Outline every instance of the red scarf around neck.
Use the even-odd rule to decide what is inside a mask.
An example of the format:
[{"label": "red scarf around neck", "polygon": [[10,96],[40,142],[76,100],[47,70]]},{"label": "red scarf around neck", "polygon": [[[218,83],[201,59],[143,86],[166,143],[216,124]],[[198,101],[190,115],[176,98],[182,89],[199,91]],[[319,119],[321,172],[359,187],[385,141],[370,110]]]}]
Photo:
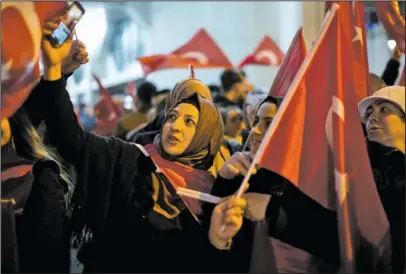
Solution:
[{"label": "red scarf around neck", "polygon": [[[214,177],[207,171],[196,169],[193,168],[174,161],[170,161],[165,159],[160,156],[155,145],[153,144],[149,144],[145,146],[145,149],[158,169],[158,171],[165,175],[165,176],[174,188],[177,189],[180,187],[187,188],[198,191],[206,193],[210,193],[213,183]],[[181,196],[181,198],[187,207],[191,212],[195,216],[201,214],[201,206],[200,201],[190,198]]]}]

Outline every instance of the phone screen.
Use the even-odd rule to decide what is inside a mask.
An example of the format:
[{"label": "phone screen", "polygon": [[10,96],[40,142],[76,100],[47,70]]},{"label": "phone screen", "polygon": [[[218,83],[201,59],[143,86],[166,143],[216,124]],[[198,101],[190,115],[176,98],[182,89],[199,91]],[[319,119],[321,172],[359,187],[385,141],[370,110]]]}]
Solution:
[{"label": "phone screen", "polygon": [[62,45],[70,35],[72,30],[80,19],[81,19],[84,13],[83,8],[79,7],[80,3],[74,2],[69,8],[63,17],[63,21],[59,24],[58,28],[52,33],[51,37],[58,45]]}]

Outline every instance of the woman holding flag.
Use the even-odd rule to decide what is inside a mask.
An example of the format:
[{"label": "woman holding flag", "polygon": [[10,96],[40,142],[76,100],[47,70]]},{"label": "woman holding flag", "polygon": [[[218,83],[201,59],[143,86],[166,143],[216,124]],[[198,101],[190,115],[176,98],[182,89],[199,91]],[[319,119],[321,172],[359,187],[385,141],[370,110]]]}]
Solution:
[{"label": "woman holding flag", "polygon": [[[325,271],[338,271],[340,264],[339,245],[336,216],[335,212],[327,210],[307,196],[292,184],[279,175],[266,169],[259,169],[258,171],[254,170],[250,180],[250,185],[244,197],[247,203],[247,209],[244,216],[246,219],[241,231],[235,236],[234,242],[229,257],[232,261],[241,263],[236,267],[246,271],[275,273],[307,273]],[[268,96],[257,108],[253,127],[248,138],[250,151],[237,153],[228,160],[220,171],[212,190],[212,194],[222,197],[234,194],[239,187],[250,166],[251,162],[275,115],[278,107],[276,99]],[[219,237],[214,230],[209,230],[209,237],[212,244],[218,248],[226,244],[226,239]],[[213,206],[206,204],[204,208],[208,211],[204,216],[209,216]],[[239,269],[230,269],[231,272]]]},{"label": "woman holding flag", "polygon": [[[84,272],[200,272],[210,265],[202,265],[198,252],[213,251],[199,223],[200,206],[196,200],[179,198],[175,190],[180,186],[192,188],[206,192],[210,191],[213,176],[207,172],[222,142],[223,126],[219,112],[213,103],[195,93],[178,101],[166,109],[166,114],[160,134],[156,136],[153,143],[144,147],[114,138],[101,137],[83,130],[78,123],[64,81],[61,77],[61,62],[66,57],[71,41],[56,49],[45,39],[42,44],[44,56],[44,77],[40,84],[41,91],[32,94],[31,102],[38,108],[47,106],[43,114],[47,125],[51,142],[62,156],[77,168],[78,180],[72,200],[73,213],[72,222],[76,242],[83,245],[77,257],[84,263]],[[57,26],[58,20],[46,24],[44,32],[45,36],[53,31]],[[244,204],[231,201],[230,206],[241,213]],[[228,211],[228,207],[220,211],[217,215],[224,215]],[[238,229],[237,223],[232,229]]]},{"label": "woman holding flag", "polygon": [[[255,272],[273,271],[282,272],[337,271],[340,267],[339,243],[336,213],[323,207],[280,176],[266,169],[260,169],[251,176],[249,189],[243,198],[247,201],[246,219],[241,231],[235,237],[235,245],[231,251],[235,255],[229,255],[233,261],[245,261],[244,271],[250,269]],[[403,273],[405,250],[404,236],[405,228],[405,188],[404,165],[405,141],[404,121],[405,117],[405,88],[393,86],[383,88],[359,103],[359,112],[366,129],[371,162],[379,194],[389,220],[392,239],[392,251],[391,268],[394,273]],[[272,110],[264,111],[271,100],[269,96],[258,108],[256,116],[256,124],[251,132],[250,152],[237,153],[226,162],[212,190],[212,194],[222,197],[231,195],[237,190],[248,170],[252,160],[269,125],[258,123],[268,115],[268,121],[272,121]],[[389,257],[386,253],[377,258],[368,253],[358,252],[357,257],[357,268],[361,271],[377,271],[388,272]],[[210,240],[214,246],[220,249],[229,239],[220,238],[214,231],[209,230]],[[251,221],[257,222],[255,232]],[[214,208],[206,204],[205,211]],[[271,239],[267,240],[268,234]]]},{"label": "woman holding flag", "polygon": [[[261,169],[257,171],[255,169],[250,180],[250,185],[244,197],[247,203],[246,218],[241,232],[236,235],[230,254],[231,261],[238,262],[238,265],[223,265],[228,271],[246,271],[274,273],[311,272],[319,272],[321,267],[325,270],[333,265],[337,267],[339,260],[338,239],[337,228],[334,213],[319,207],[317,203],[306,196],[281,176],[266,169]],[[278,108],[278,102],[274,97],[268,96],[257,106],[253,127],[248,138],[249,151],[236,153],[228,160],[220,171],[212,190],[213,195],[223,197],[234,194],[239,187],[250,166],[251,162],[275,115]],[[212,244],[218,248],[225,245],[226,241],[217,235],[214,230],[209,230],[209,237]],[[208,211],[204,216],[209,216],[213,206],[206,204],[204,209]],[[252,222],[262,222],[263,229],[258,226],[254,229]],[[324,225],[320,226],[320,220],[324,220]],[[306,215],[307,211],[316,213]],[[298,212],[298,208],[304,209]],[[275,256],[273,261],[272,252]]]}]

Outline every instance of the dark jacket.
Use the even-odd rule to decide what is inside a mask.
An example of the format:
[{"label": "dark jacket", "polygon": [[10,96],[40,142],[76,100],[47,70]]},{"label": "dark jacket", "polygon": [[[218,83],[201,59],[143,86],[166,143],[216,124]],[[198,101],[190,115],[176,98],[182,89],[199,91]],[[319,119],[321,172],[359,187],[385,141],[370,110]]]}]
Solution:
[{"label": "dark jacket", "polygon": [[[290,183],[277,174],[262,168],[256,174],[251,177],[248,192],[254,192],[266,194],[271,194],[272,198],[267,208],[266,217],[269,222],[269,235],[273,237],[312,254],[333,265],[337,265],[339,261],[338,236],[335,213],[324,208],[304,194]],[[222,266],[226,272],[248,272],[250,264],[254,230],[253,223],[248,220],[244,220],[243,229],[235,236],[232,248],[229,252],[228,259],[230,261],[239,262],[232,264],[223,264]],[[231,180],[218,177],[212,189],[212,194],[217,196],[224,197],[233,194],[239,188],[244,176],[238,176]],[[204,208],[205,212],[204,216],[209,216],[214,206],[205,203]],[[209,227],[208,220],[206,220],[205,229]],[[218,258],[220,264],[226,260]],[[296,227],[301,227],[300,231]],[[319,224],[323,221],[323,225]]]},{"label": "dark jacket", "polygon": [[[70,232],[68,224],[68,217],[66,203],[64,197],[68,190],[65,182],[61,180],[59,167],[57,163],[48,159],[42,159],[35,163],[32,170],[32,175],[27,173],[27,176],[33,176],[34,180],[27,180],[21,181],[20,178],[10,179],[2,183],[2,198],[8,198],[19,197],[15,209],[15,219],[19,265],[19,271],[25,273],[43,272],[65,273],[69,273],[70,263]],[[2,234],[2,238],[12,238],[12,235],[7,236]],[[8,270],[2,268],[2,272],[9,272]]]},{"label": "dark jacket", "polygon": [[[51,142],[63,157],[74,165],[77,170],[78,177],[72,203],[73,210],[72,223],[76,237],[83,245],[77,257],[84,263],[84,272],[206,272],[210,264],[201,263],[207,250],[217,251],[208,244],[207,234],[186,210],[172,220],[166,218],[152,210],[154,204],[151,174],[155,169],[150,159],[143,155],[135,145],[113,137],[103,137],[83,130],[79,125],[63,80],[56,81],[41,81],[40,88],[31,94],[29,100],[39,110],[47,108],[42,114],[45,119]],[[79,234],[84,231],[85,235]]]},{"label": "dark jacket", "polygon": [[[337,216],[335,212],[326,209],[303,193],[289,182],[279,183],[282,177],[270,171],[263,169],[250,178],[250,186],[247,192],[255,192],[269,194],[274,194],[267,208],[266,218],[270,221],[270,231],[269,235],[293,246],[302,249],[332,265],[339,265],[339,243],[337,227]],[[392,259],[391,268],[394,273],[403,273],[405,266],[405,219],[406,215],[405,208],[405,155],[399,151],[372,142],[368,142],[368,149],[375,180],[381,200],[389,221],[392,241]],[[236,250],[231,250],[233,261],[237,261],[242,264],[239,268],[248,270],[250,260],[245,259],[250,257],[253,228],[248,220],[236,238]],[[233,194],[239,187],[243,179],[240,175],[231,180],[218,177],[212,189],[212,194],[222,197]],[[213,206],[205,203],[204,209],[208,211],[204,216],[209,216]],[[246,254],[241,257],[241,250],[245,250]],[[208,229],[207,219],[205,228]],[[277,182],[267,184],[264,182]]]},{"label": "dark jacket", "polygon": [[[163,110],[161,111],[160,111],[154,120],[148,124],[142,129],[137,132],[137,134],[142,133],[154,131],[160,131],[161,129],[161,127],[165,118],[165,111]],[[129,137],[129,141],[133,141],[133,139]],[[135,137],[134,135],[133,137]]]},{"label": "dark jacket", "polygon": [[392,271],[395,273],[403,273],[405,269],[405,240],[406,205],[405,200],[406,196],[405,189],[405,155],[401,152],[392,148],[386,147],[374,142],[368,142],[368,150],[374,177],[383,206],[388,218],[390,226],[392,241]]}]

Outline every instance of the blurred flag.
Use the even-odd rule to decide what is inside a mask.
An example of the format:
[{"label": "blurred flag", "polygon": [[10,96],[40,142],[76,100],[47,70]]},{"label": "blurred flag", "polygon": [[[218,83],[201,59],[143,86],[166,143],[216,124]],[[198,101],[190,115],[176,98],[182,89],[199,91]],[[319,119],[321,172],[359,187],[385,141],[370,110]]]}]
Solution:
[{"label": "blurred flag", "polygon": [[390,38],[394,39],[397,43],[397,45],[402,52],[405,52],[405,20],[400,12],[398,1],[376,1],[376,10],[378,17],[380,21],[383,25],[387,32]]},{"label": "blurred flag", "polygon": [[303,29],[304,28],[300,27],[293,39],[287,52],[279,69],[269,92],[270,95],[276,97],[284,97],[288,89],[299,69],[305,58],[307,54],[307,50],[303,34]]},{"label": "blurred flag", "polygon": [[[337,212],[341,259],[341,269],[343,273],[386,271],[390,266],[390,241],[388,221],[375,186],[357,108],[361,92],[354,81],[355,61],[352,57],[352,44],[363,42],[359,39],[354,39],[354,28],[349,27],[348,22],[344,22],[353,11],[351,2],[340,2],[340,8],[334,4],[324,23],[319,37],[311,51],[307,56],[288,91],[282,104],[254,160],[262,166],[280,174],[289,180],[310,197],[326,208]],[[367,90],[363,89],[363,97],[367,96]]]},{"label": "blurred flag", "polygon": [[1,43],[2,59],[1,86],[2,90],[1,95],[1,114],[3,118],[8,118],[21,106],[31,91],[32,87],[36,84],[40,77],[39,65],[42,34],[42,29],[44,21],[64,11],[66,6],[66,2],[21,2],[3,1],[1,4],[1,27],[2,39]]},{"label": "blurred flag", "polygon": [[137,91],[136,83],[134,82],[129,82],[127,86],[127,91],[128,95],[130,95],[133,99],[136,95]]},{"label": "blurred flag", "polygon": [[406,66],[404,66],[401,76],[399,80],[399,81],[398,85],[401,86],[405,86],[405,76],[406,72],[405,70]]},{"label": "blurred flag", "polygon": [[192,38],[183,45],[168,55],[155,55],[138,58],[141,63],[143,70],[146,75],[155,71],[172,68],[189,68],[189,65],[193,65],[194,68],[233,68],[232,64],[227,57],[214,40],[205,29],[200,29]]},{"label": "blurred flag", "polygon": [[252,54],[250,54],[240,63],[239,68],[241,69],[247,65],[253,65],[274,66],[280,66],[284,57],[283,53],[279,47],[272,38],[267,35],[265,35],[257,47]]},{"label": "blurred flag", "polygon": [[101,135],[110,135],[113,131],[118,121],[123,114],[123,110],[115,103],[112,97],[105,87],[102,84],[100,78],[93,74],[93,77],[96,81],[99,87],[100,97],[98,102],[95,107],[95,114],[97,119],[96,126],[94,132]]}]

